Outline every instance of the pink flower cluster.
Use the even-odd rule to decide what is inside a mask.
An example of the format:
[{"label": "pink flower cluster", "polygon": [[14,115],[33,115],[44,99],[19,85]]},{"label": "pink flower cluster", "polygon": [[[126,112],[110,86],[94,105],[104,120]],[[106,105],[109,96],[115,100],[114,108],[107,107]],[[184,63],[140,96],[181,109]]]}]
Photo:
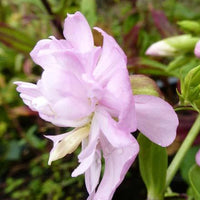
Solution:
[{"label": "pink flower cluster", "polygon": [[[103,38],[103,47],[98,47],[94,46],[93,36],[90,28],[85,18],[79,11],[74,14],[68,14],[64,24],[64,40],[58,40],[52,36],[50,38],[39,41],[31,53],[31,56],[35,63],[41,66],[44,70],[41,79],[35,84],[23,82],[16,82],[18,91],[25,104],[33,110],[38,112],[41,118],[54,124],[61,127],[74,127],[74,130],[57,136],[45,136],[55,142],[49,158],[49,165],[53,161],[63,157],[72,152],[82,143],[82,150],[78,157],[80,163],[71,176],[85,175],[85,182],[89,195],[88,200],[110,200],[119,184],[121,183],[139,151],[139,146],[136,140],[131,133],[138,129],[141,132],[152,141],[162,146],[166,146],[172,143],[175,138],[178,121],[177,116],[171,106],[163,100],[157,97],[145,95],[139,95],[133,96],[126,64],[126,57],[123,51],[112,37],[99,28],[93,28],[102,34]],[[105,168],[102,180],[99,184],[101,168],[101,160],[103,156],[105,163]]]}]

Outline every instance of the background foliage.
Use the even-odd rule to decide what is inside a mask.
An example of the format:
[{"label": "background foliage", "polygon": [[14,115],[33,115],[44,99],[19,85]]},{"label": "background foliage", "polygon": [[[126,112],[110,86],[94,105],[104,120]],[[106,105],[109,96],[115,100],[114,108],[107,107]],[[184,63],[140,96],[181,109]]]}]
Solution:
[{"label": "background foliage", "polygon": [[[73,13],[79,9],[86,16],[91,26],[98,26],[114,36],[128,56],[128,68],[130,73],[141,74],[146,74],[152,77],[160,87],[165,98],[173,105],[177,105],[178,97],[174,88],[179,85],[178,78],[195,66],[199,65],[200,61],[191,52],[183,55],[181,72],[172,58],[163,58],[153,59],[145,56],[145,50],[153,43],[163,38],[184,33],[189,33],[199,38],[200,29],[188,30],[181,21],[190,20],[200,23],[200,0],[185,1],[167,0],[74,0],[0,0],[0,7],[0,156],[0,199],[5,200],[45,200],[68,200],[85,199],[87,195],[85,192],[83,176],[76,178],[70,178],[71,172],[78,164],[75,154],[55,162],[51,166],[47,166],[48,154],[52,144],[44,138],[43,134],[58,134],[68,130],[56,127],[40,119],[36,113],[31,111],[23,104],[16,91],[13,82],[17,80],[33,82],[37,81],[41,73],[41,68],[33,63],[29,55],[30,52],[38,40],[54,35],[58,38],[62,38],[62,26],[67,13]],[[144,184],[138,174],[138,165],[136,161],[123,183],[115,194],[114,199],[145,199],[146,192]],[[183,194],[175,199],[186,199],[187,193],[190,194],[190,190],[187,191],[190,179],[186,176],[190,167],[194,162],[190,155],[194,155],[198,148],[194,146],[186,157],[179,173],[174,180],[174,191]],[[195,113],[191,112],[180,113],[180,121],[179,134],[173,146],[168,149],[168,154],[173,155],[193,122]],[[103,40],[98,34],[94,32],[96,44],[100,44]]]}]

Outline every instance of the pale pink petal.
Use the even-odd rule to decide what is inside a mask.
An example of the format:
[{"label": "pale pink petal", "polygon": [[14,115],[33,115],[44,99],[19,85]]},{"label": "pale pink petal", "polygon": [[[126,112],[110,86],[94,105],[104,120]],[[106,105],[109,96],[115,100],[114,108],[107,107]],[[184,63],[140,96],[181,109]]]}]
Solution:
[{"label": "pale pink petal", "polygon": [[200,41],[198,42],[196,43],[198,44],[196,44],[194,52],[196,57],[200,58]]},{"label": "pale pink petal", "polygon": [[69,97],[64,97],[58,101],[56,103],[52,108],[55,113],[56,113],[56,117],[59,118],[69,120],[80,120],[85,117],[88,117],[91,113],[92,111],[89,102],[85,102],[81,101],[78,99],[72,96],[67,96]]},{"label": "pale pink petal", "polygon": [[135,131],[136,129],[136,123],[135,114],[134,101],[131,88],[130,81],[127,70],[124,68],[120,69],[118,69],[116,73],[114,73],[108,82],[105,87],[104,94],[101,100],[100,101],[101,105],[103,105],[111,110],[111,114],[113,113],[115,118],[116,117],[117,117],[119,121],[121,128],[125,128],[125,129],[130,131]]},{"label": "pale pink petal", "polygon": [[55,125],[59,127],[81,127],[89,123],[90,122],[90,118],[89,116],[78,120],[72,120],[64,118],[62,118],[54,116],[47,115],[43,113],[39,113],[39,116],[44,120],[50,122]]},{"label": "pale pink petal", "polygon": [[13,83],[17,85],[17,91],[20,92],[20,96],[24,102],[27,106],[34,111],[42,112],[51,115],[52,113],[48,105],[49,103],[47,99],[42,95],[37,85],[30,83],[18,81]]},{"label": "pale pink petal", "polygon": [[77,168],[73,171],[72,176],[77,176],[84,173],[92,164],[95,160],[96,152],[97,145],[99,141],[99,135],[100,131],[98,121],[97,115],[95,113],[94,115],[91,124],[90,133],[88,139],[83,141],[82,144],[82,150],[78,157],[80,164]]},{"label": "pale pink petal", "polygon": [[112,77],[113,74],[118,73],[118,69],[126,68],[126,57],[123,51],[122,50],[113,38],[104,32],[100,29],[98,28],[94,28],[97,30],[102,34],[104,38],[102,50],[102,53],[98,63],[93,73],[94,76],[100,83],[105,84],[106,84],[108,80]]},{"label": "pale pink petal", "polygon": [[88,169],[85,173],[85,182],[87,190],[90,196],[91,193],[92,195],[95,190],[99,182],[100,175],[101,171],[101,151],[98,149],[96,149],[95,154],[93,160],[93,161]]},{"label": "pale pink petal", "polygon": [[200,150],[199,150],[196,155],[196,162],[200,167]]},{"label": "pale pink petal", "polygon": [[142,133],[152,141],[157,144],[163,146],[167,146],[171,144],[174,140],[176,136],[176,131],[178,124],[178,119],[176,114],[174,110],[171,105],[170,105],[165,101],[158,97],[145,95],[134,95],[136,112],[137,122],[137,127],[141,133]]},{"label": "pale pink petal", "polygon": [[127,130],[121,129],[121,128],[115,120],[111,118],[109,114],[105,111],[101,109],[97,113],[96,111],[99,122],[99,125],[102,132],[105,137],[106,137],[110,144],[111,144],[115,147],[121,147],[126,145],[130,143],[131,134]]},{"label": "pale pink petal", "polygon": [[93,200],[100,200],[98,199],[107,200],[111,200],[116,189],[121,183],[123,180],[128,170],[132,164],[138,154],[139,148],[137,141],[132,137],[130,140],[130,143],[126,146],[119,148],[115,148],[110,145],[105,138],[101,138],[101,143],[105,160],[105,169],[103,177],[95,195],[94,194]]},{"label": "pale pink petal", "polygon": [[76,52],[76,54],[82,64],[83,68],[84,68],[84,72],[88,74],[92,74],[93,71],[96,66],[97,63],[100,57],[102,50],[102,48],[100,47],[94,47],[91,51],[82,53],[80,52]]},{"label": "pale pink petal", "polygon": [[84,62],[82,62],[81,57],[80,59],[79,53],[76,52],[71,49],[68,50],[62,51],[60,51],[52,52],[52,54],[48,54],[46,58],[44,54],[43,60],[44,58],[48,59],[48,56],[52,56],[54,59],[53,63],[50,63],[50,64],[54,69],[59,70],[59,68],[66,69],[64,70],[69,71],[73,73],[78,77],[84,72],[84,65],[83,67]]},{"label": "pale pink petal", "polygon": [[125,61],[127,61],[127,57],[123,50],[121,48],[113,37],[109,35],[104,31],[100,28],[98,27],[94,27],[94,29],[98,31],[100,33],[101,33],[104,39],[104,43],[103,46],[105,53],[109,53],[109,46],[111,45],[115,47],[123,57]]},{"label": "pale pink petal", "polygon": [[70,48],[71,48],[69,44],[66,40],[58,40],[54,37],[53,36],[49,38],[51,39],[45,39],[38,41],[34,48],[30,53],[30,55],[35,63],[39,65],[44,68],[46,68],[53,67],[55,63],[55,57],[50,55],[53,53],[59,51],[59,52],[64,51],[65,51]]},{"label": "pale pink petal", "polygon": [[86,94],[87,96],[86,89],[82,81],[76,76],[71,72],[64,69],[48,69],[43,72],[42,77],[42,81],[38,82],[38,86],[41,90],[43,95],[47,98],[53,103],[55,103],[61,99],[65,97],[72,96],[77,98],[81,100],[79,101],[84,101],[88,100]]},{"label": "pale pink petal", "polygon": [[91,30],[89,25],[87,21],[83,15],[79,12],[74,13],[76,14],[68,14],[64,24],[64,35],[65,37],[70,43],[73,47],[74,49],[78,49],[81,52],[86,52],[91,50],[94,46],[93,38]]},{"label": "pale pink petal", "polygon": [[76,53],[69,50],[62,51],[58,49],[59,50],[49,50],[41,52],[37,58],[37,64],[38,64],[45,69],[54,69],[59,70],[60,68],[71,72],[78,76],[80,76],[81,73],[83,73],[84,69]]},{"label": "pale pink petal", "polygon": [[37,97],[41,95],[39,89],[38,91],[37,85],[31,83],[19,81],[17,81],[13,83],[16,84],[18,87],[16,89],[18,92],[28,94],[32,96],[33,97]]}]

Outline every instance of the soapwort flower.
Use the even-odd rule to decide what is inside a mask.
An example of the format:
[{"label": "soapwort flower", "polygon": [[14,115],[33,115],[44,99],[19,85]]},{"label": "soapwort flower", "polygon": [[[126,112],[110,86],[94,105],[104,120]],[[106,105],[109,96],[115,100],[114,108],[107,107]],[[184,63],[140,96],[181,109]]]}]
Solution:
[{"label": "soapwort flower", "polygon": [[[64,24],[64,40],[58,40],[54,37],[42,40],[37,43],[30,55],[36,64],[40,65],[44,69],[41,79],[35,84],[23,82],[14,82],[18,85],[17,89],[26,106],[27,105],[33,110],[38,112],[41,118],[54,124],[61,127],[75,127],[72,131],[59,135],[46,137],[53,141],[53,147],[50,153],[49,164],[58,159],[72,152],[82,143],[82,150],[78,157],[80,164],[73,172],[71,176],[77,176],[81,174],[85,174],[85,182],[89,195],[88,199],[99,200],[110,200],[119,184],[122,182],[126,173],[138,154],[139,148],[137,141],[130,133],[138,129],[150,139],[154,142],[166,147],[174,140],[176,133],[176,129],[178,122],[176,114],[170,105],[160,98],[146,95],[139,95],[133,96],[128,73],[126,66],[126,57],[123,51],[112,37],[99,28],[93,28],[103,35],[103,47],[98,47],[94,46],[93,36],[90,28],[85,18],[79,11],[74,14],[68,14]],[[102,155],[105,160],[105,168],[103,177],[99,185],[101,167],[101,161]]]},{"label": "soapwort flower", "polygon": [[197,153],[195,159],[196,157],[196,162],[200,167],[200,149]]}]

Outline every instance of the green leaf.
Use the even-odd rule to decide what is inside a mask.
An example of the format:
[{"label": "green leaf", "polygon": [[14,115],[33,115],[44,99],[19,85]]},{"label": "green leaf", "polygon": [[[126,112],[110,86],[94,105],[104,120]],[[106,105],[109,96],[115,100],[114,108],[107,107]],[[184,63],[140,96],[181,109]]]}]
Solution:
[{"label": "green leaf", "polygon": [[195,196],[195,200],[199,200],[200,198],[200,167],[195,164],[193,167],[192,166],[189,172],[189,180]]},{"label": "green leaf", "polygon": [[178,25],[183,29],[186,31],[194,32],[195,33],[199,33],[200,31],[200,24],[198,22],[190,20],[185,20],[178,22]]},{"label": "green leaf", "polygon": [[141,133],[138,138],[138,140],[140,147],[139,158],[139,162],[140,172],[143,180],[146,186],[148,194],[148,199],[151,200],[162,200],[163,198],[164,193],[165,189],[165,185],[167,166],[167,155],[166,148],[159,146],[156,144],[152,142],[143,135]]},{"label": "green leaf", "polygon": [[170,71],[174,71],[176,69],[180,69],[181,67],[189,62],[191,58],[185,55],[181,55],[176,57],[175,58],[175,59],[169,63],[167,70]]},{"label": "green leaf", "polygon": [[199,81],[200,73],[200,65],[189,71],[189,72],[186,76],[184,80],[182,80],[181,85],[181,97],[185,100],[184,104],[188,104],[188,103],[192,105],[192,107],[198,111],[200,111],[200,79]]}]

